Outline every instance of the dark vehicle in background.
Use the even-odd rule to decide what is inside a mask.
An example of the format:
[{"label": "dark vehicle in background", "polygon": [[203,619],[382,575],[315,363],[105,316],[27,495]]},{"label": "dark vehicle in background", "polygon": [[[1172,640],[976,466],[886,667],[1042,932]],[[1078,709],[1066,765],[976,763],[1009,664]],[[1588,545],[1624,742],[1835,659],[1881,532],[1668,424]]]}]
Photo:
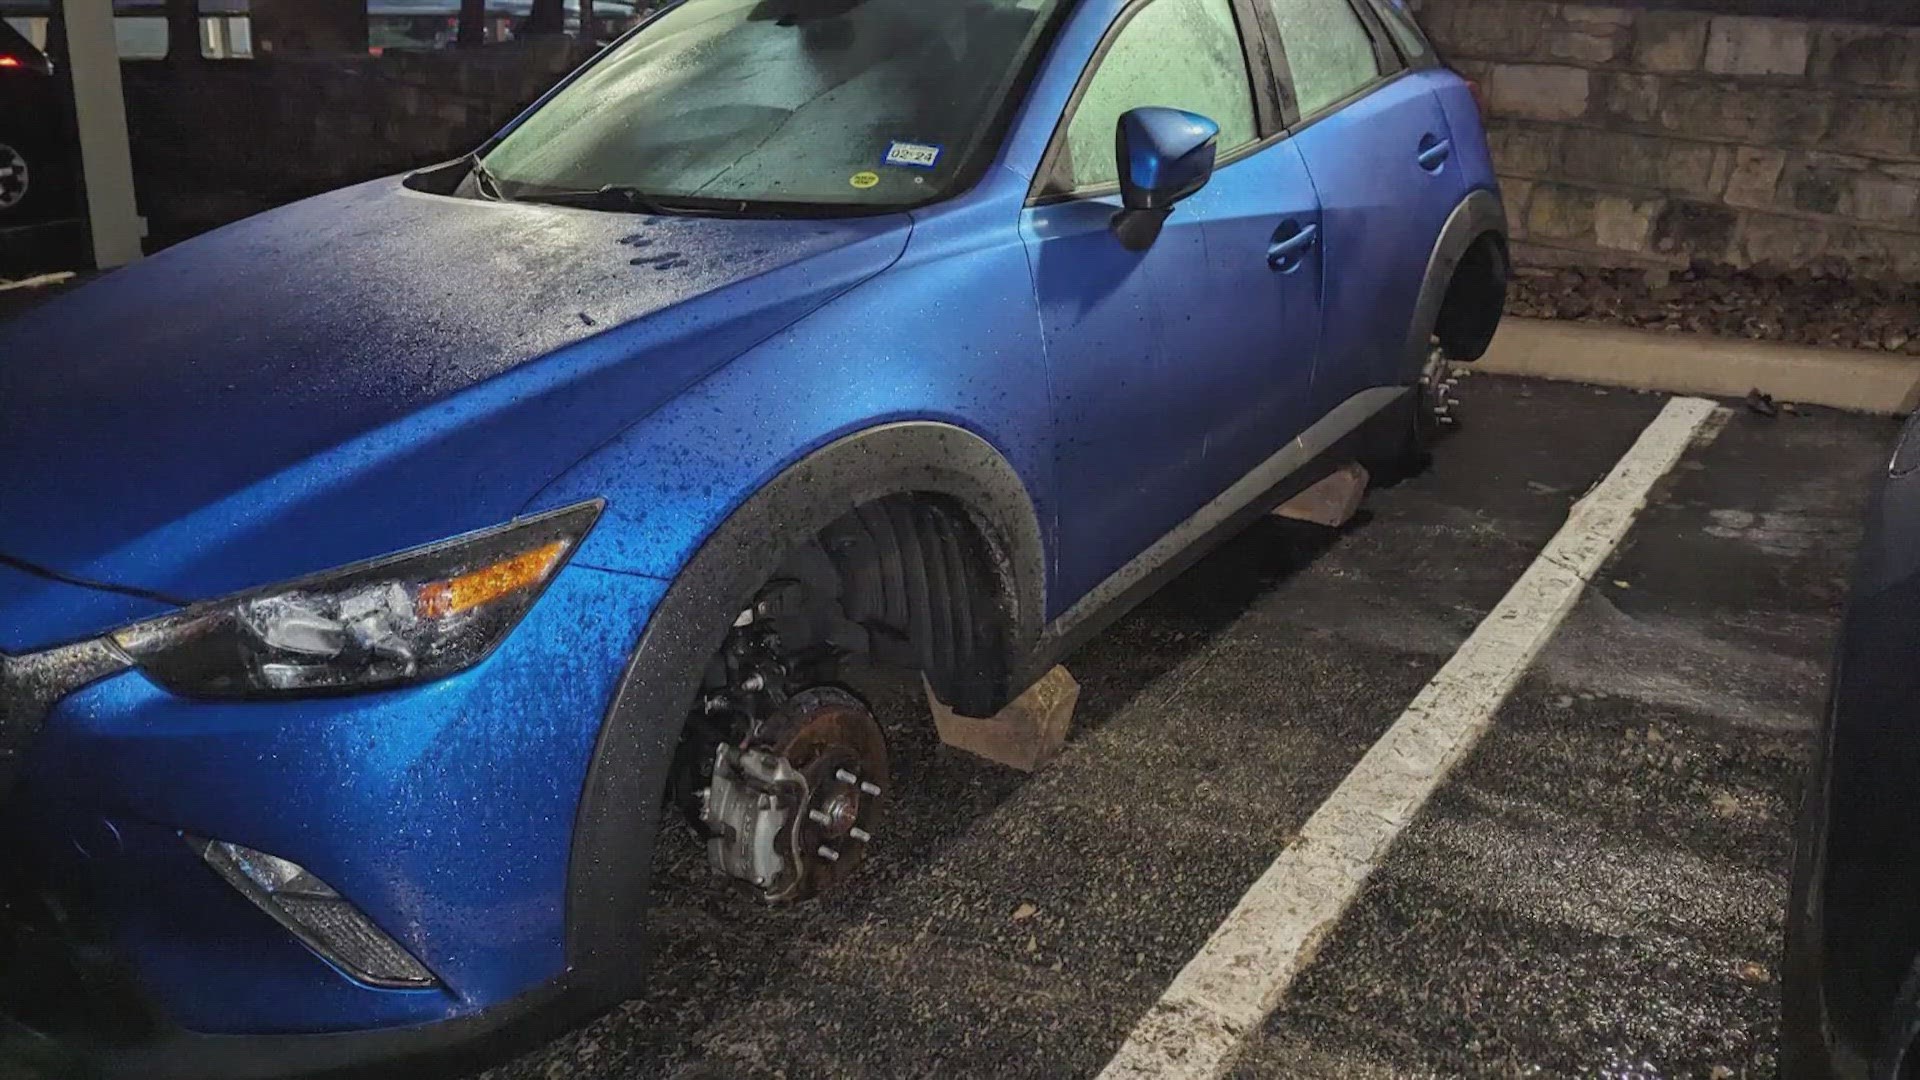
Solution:
[{"label": "dark vehicle in background", "polygon": [[16,262],[24,267],[47,242],[54,227],[75,225],[80,217],[78,153],[71,123],[70,90],[46,55],[6,22],[0,20],[0,272]]},{"label": "dark vehicle in background", "polygon": [[1870,509],[1836,656],[1828,708],[1821,727],[1798,828],[1783,975],[1783,1043],[1781,1073],[1785,1079],[1872,1077],[1876,1080],[1920,1077],[1920,782],[1920,742],[1914,727],[1920,712],[1920,419],[1908,424]]}]

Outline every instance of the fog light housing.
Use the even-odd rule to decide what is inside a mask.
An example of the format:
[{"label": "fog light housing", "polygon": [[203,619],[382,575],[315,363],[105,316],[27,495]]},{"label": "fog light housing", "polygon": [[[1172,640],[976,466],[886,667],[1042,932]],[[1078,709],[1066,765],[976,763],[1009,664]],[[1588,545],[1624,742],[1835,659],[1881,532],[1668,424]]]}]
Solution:
[{"label": "fog light housing", "polygon": [[438,985],[435,977],[397,942],[378,928],[365,914],[312,873],[290,861],[236,844],[188,835],[183,838],[220,876],[324,959],[358,981],[377,987],[418,989]]}]

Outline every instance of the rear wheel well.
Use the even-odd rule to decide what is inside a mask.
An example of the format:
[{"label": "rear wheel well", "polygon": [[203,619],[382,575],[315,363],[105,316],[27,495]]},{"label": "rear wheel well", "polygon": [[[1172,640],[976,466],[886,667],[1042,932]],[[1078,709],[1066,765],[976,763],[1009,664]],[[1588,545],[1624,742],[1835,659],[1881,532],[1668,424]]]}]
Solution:
[{"label": "rear wheel well", "polygon": [[1467,248],[1453,272],[1435,324],[1434,333],[1449,360],[1473,361],[1487,352],[1504,310],[1509,280],[1509,261],[1505,241],[1497,232],[1481,233]]}]

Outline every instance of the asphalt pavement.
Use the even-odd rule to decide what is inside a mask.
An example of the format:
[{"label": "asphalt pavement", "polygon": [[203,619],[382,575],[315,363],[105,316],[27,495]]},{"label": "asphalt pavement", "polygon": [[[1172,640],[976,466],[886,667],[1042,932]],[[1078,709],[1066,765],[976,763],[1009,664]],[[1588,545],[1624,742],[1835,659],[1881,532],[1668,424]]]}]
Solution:
[{"label": "asphalt pavement", "polygon": [[[1028,778],[939,746],[909,691],[886,702],[901,797],[875,857],[845,891],[810,905],[772,910],[712,882],[693,837],[673,829],[660,857],[659,953],[644,997],[488,1076],[493,1080],[539,1077],[1092,1076],[1281,848],[1462,642],[1662,406],[1662,396],[1480,376],[1462,382],[1467,420],[1421,475],[1370,491],[1362,515],[1339,532],[1273,518],[1220,550],[1068,661],[1085,692],[1067,753]],[[1772,1074],[1777,958],[1791,812],[1864,493],[1896,430],[1892,421],[1816,412],[1764,418],[1735,409],[1715,436],[1687,452],[1478,747],[1430,801],[1236,1066],[1240,1076],[1596,1075],[1720,1077]]]}]

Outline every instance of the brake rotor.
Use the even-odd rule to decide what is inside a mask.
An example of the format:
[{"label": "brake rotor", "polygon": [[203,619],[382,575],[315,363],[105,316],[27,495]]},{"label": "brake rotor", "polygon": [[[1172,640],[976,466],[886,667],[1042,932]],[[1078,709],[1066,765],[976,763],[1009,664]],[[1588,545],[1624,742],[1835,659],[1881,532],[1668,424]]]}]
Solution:
[{"label": "brake rotor", "polygon": [[777,715],[763,723],[750,742],[785,760],[806,781],[804,800],[785,831],[789,865],[799,871],[787,877],[779,894],[768,899],[789,900],[815,895],[845,879],[862,862],[880,824],[883,799],[890,780],[884,735],[868,708],[850,693],[832,688],[814,688],[793,696]]}]

